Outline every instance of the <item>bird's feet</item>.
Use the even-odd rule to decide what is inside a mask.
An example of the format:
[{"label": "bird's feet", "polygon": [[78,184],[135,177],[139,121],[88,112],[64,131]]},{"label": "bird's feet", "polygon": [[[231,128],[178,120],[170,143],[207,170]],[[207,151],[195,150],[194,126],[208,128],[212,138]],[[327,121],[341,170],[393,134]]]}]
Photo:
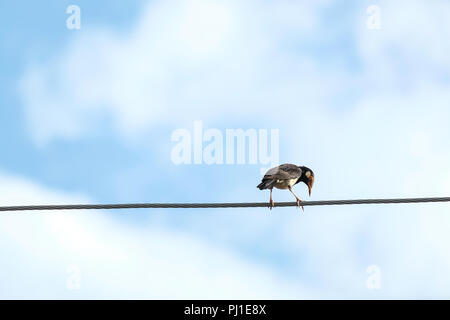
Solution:
[{"label": "bird's feet", "polygon": [[274,206],[274,202],[271,198],[269,204],[269,208],[271,211]]},{"label": "bird's feet", "polygon": [[301,207],[303,212],[304,212],[304,208],[301,204],[302,200],[298,198],[296,199],[297,201],[297,207]]}]

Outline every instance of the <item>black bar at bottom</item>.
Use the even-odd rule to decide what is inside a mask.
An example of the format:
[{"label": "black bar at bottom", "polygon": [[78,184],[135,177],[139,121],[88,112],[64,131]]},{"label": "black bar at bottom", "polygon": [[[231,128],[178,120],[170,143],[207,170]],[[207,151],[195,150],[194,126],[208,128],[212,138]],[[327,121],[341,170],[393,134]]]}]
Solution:
[{"label": "black bar at bottom", "polygon": [[423,307],[427,313],[431,310],[436,310],[440,305],[446,308],[450,301],[410,301],[398,300],[394,301],[368,300],[353,301],[349,300],[344,301],[332,300],[325,301],[307,300],[184,300],[143,300],[135,301],[130,300],[120,301],[116,300],[88,301],[0,301],[0,307],[4,314],[8,309],[16,317],[28,312],[35,317],[42,314],[47,318],[53,315],[63,320],[68,315],[72,318],[76,317],[85,318],[99,315],[99,320],[110,314],[116,319],[221,319],[298,319],[331,315],[357,316],[359,320],[368,315],[372,317],[377,316],[386,318],[386,311],[383,307],[389,307],[389,315],[394,306],[400,309],[403,315],[408,312],[414,312],[417,317],[417,306]]}]

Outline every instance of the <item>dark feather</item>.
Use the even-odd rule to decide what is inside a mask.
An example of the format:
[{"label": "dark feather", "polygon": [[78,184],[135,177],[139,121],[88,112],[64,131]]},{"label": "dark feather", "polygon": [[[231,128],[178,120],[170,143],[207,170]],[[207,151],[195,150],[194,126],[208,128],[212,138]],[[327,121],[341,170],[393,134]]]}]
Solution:
[{"label": "dark feather", "polygon": [[272,189],[274,185],[276,182],[276,180],[270,179],[263,179],[262,182],[256,187],[259,188],[260,190],[267,189]]}]

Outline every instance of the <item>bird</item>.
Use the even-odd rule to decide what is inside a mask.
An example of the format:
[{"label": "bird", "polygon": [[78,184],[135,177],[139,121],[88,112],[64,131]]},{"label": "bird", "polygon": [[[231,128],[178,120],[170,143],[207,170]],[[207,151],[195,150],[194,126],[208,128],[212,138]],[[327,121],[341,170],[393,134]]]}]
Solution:
[{"label": "bird", "polygon": [[272,191],[273,187],[280,189],[288,189],[295,197],[297,202],[297,206],[301,206],[303,211],[305,209],[301,205],[302,200],[293,192],[292,187],[296,184],[300,182],[305,183],[308,187],[309,192],[309,196],[311,196],[311,193],[314,182],[314,172],[307,167],[303,166],[299,166],[292,164],[286,163],[288,164],[282,164],[276,167],[269,169],[264,176],[261,183],[257,186],[260,190],[269,189],[270,191],[270,204],[269,208],[272,209],[274,206],[274,202],[272,198]]}]

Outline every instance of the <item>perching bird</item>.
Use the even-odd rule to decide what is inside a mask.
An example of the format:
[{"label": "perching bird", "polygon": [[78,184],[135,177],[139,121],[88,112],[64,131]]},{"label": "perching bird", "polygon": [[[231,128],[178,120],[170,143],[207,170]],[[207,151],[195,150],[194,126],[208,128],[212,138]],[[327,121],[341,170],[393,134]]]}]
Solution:
[{"label": "perching bird", "polygon": [[309,195],[311,195],[311,191],[314,183],[314,174],[312,170],[304,166],[297,166],[293,164],[283,164],[267,171],[261,182],[257,187],[261,190],[266,189],[270,189],[270,209],[274,208],[274,202],[272,198],[272,191],[273,187],[280,189],[288,189],[295,196],[297,203],[299,207],[302,200],[292,191],[292,186],[300,182],[304,182],[308,187],[309,191]]}]

